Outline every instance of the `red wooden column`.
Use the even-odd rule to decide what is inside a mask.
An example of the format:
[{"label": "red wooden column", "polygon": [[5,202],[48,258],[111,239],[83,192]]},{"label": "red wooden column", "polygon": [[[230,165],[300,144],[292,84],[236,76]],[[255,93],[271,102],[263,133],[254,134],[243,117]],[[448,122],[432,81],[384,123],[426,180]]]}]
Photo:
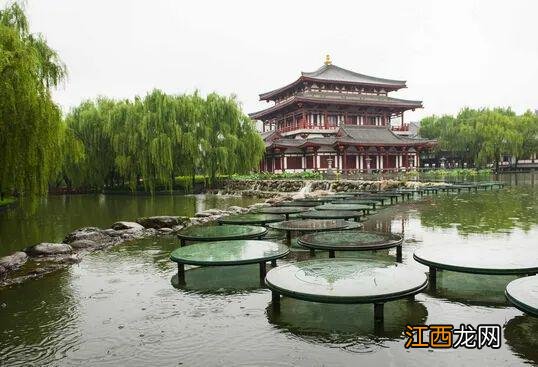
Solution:
[{"label": "red wooden column", "polygon": [[316,147],[314,147],[313,152],[314,150],[313,161],[313,169],[316,170],[318,169],[317,164],[317,154],[318,148]]}]

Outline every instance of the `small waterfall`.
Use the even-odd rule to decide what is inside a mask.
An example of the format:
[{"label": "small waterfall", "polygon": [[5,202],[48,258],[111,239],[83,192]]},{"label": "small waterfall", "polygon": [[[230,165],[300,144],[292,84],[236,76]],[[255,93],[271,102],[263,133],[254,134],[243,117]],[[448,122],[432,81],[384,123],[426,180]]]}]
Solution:
[{"label": "small waterfall", "polygon": [[299,192],[300,195],[301,193],[304,197],[307,193],[309,193],[311,192],[312,182],[310,181],[306,181],[306,183],[301,189]]}]

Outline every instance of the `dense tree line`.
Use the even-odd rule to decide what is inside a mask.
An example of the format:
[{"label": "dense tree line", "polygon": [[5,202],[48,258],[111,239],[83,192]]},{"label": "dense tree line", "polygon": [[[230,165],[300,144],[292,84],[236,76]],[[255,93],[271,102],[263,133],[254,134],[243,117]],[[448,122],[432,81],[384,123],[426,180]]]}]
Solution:
[{"label": "dense tree line", "polygon": [[528,157],[538,152],[538,116],[530,110],[519,116],[509,109],[498,108],[494,109],[474,109],[464,108],[455,117],[450,115],[425,117],[421,122],[420,135],[425,138],[438,139],[437,149],[439,153],[459,158],[462,166],[464,162],[471,166],[481,167],[493,163],[497,170],[502,155],[510,155],[515,158],[517,166],[517,160]]},{"label": "dense tree line", "polygon": [[0,201],[5,193],[15,190],[22,193],[35,194],[43,194],[47,192],[49,182],[57,174],[62,158],[61,154],[64,137],[66,132],[60,110],[51,97],[51,88],[58,86],[66,76],[66,69],[55,51],[51,49],[41,35],[30,33],[28,22],[23,9],[15,3],[0,11]]},{"label": "dense tree line", "polygon": [[218,175],[227,175],[235,173],[247,173],[257,168],[265,149],[263,142],[250,118],[243,114],[235,98],[209,94],[205,99],[196,93],[188,95],[168,95],[155,89],[145,97],[119,101],[103,98],[84,102],[69,113],[66,118],[69,141],[61,177],[67,185],[93,187],[129,186],[133,191],[140,185],[152,192],[158,187],[172,188],[176,176],[205,175],[210,183],[214,183]]},{"label": "dense tree line", "polygon": [[257,167],[264,150],[264,145],[251,120],[244,114],[235,98],[211,94],[204,98],[196,93],[189,95],[168,95],[156,89],[144,97],[131,100],[113,100],[105,98],[84,102],[72,110],[63,119],[60,108],[52,100],[51,91],[66,79],[67,71],[57,53],[49,47],[42,35],[30,33],[27,18],[21,6],[15,2],[0,10],[0,201],[7,192],[31,196],[45,194],[51,185],[63,185],[98,189],[116,186],[128,187],[134,190],[139,187],[152,192],[157,188],[171,188],[175,177],[202,175],[212,184],[220,174],[248,173]]}]

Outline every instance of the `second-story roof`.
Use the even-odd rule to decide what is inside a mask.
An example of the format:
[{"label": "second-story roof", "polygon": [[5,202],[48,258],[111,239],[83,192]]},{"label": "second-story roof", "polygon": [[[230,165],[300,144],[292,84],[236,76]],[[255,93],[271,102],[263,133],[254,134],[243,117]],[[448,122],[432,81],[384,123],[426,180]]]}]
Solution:
[{"label": "second-story roof", "polygon": [[252,119],[261,119],[269,117],[273,114],[286,107],[295,103],[302,102],[308,102],[320,104],[354,105],[361,106],[378,106],[399,108],[405,110],[409,109],[422,108],[422,101],[400,99],[386,96],[358,94],[349,94],[333,92],[322,92],[307,91],[297,93],[296,95],[284,102],[277,104],[266,109],[248,114]]}]

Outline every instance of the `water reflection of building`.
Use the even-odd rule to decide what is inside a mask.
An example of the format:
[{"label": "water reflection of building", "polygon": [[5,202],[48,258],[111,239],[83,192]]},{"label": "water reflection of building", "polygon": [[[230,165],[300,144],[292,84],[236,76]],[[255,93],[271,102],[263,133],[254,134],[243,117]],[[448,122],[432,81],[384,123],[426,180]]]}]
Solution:
[{"label": "water reflection of building", "polygon": [[[272,172],[319,170],[323,171],[332,168],[341,172],[365,171],[374,170],[391,171],[419,166],[419,152],[429,150],[436,142],[406,136],[410,125],[404,122],[404,112],[422,107],[422,101],[407,100],[391,97],[389,93],[406,87],[406,81],[378,78],[361,74],[333,65],[327,55],[325,65],[313,72],[303,72],[297,80],[285,86],[260,95],[260,100],[271,101],[275,104],[267,109],[250,114],[252,119],[262,120],[263,130],[262,136],[266,144],[266,153],[261,165],[261,170]],[[390,127],[396,123],[394,131]]]}]

